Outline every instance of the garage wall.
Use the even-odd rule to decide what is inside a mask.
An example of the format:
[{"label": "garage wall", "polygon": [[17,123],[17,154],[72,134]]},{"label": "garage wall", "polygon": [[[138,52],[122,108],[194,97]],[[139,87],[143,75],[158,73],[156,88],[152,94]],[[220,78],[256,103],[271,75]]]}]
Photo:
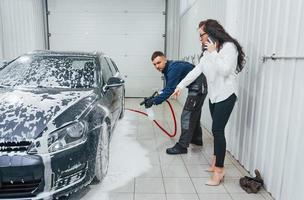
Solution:
[{"label": "garage wall", "polygon": [[[303,54],[304,50],[304,38],[300,36],[304,29],[303,13],[304,5],[303,0],[274,0],[266,1],[254,0],[250,1],[234,0],[227,0],[209,1],[196,1],[181,17],[180,33],[180,58],[189,58],[199,52],[198,33],[195,29],[200,19],[213,18],[218,19],[231,34],[237,38],[244,48],[247,58],[246,68],[239,74],[239,95],[237,103],[226,131],[228,149],[239,162],[252,174],[255,168],[259,169],[265,181],[265,188],[278,200],[295,199],[304,199],[303,183],[304,173],[300,168],[304,163],[303,153],[304,149],[302,142],[304,138],[304,124],[302,118],[304,111],[304,92],[303,88],[304,82]],[[211,122],[207,116],[210,111],[205,107],[202,122],[210,131]],[[268,59],[263,62],[262,57],[274,53],[279,56],[290,58],[274,60]]]},{"label": "garage wall", "polygon": [[304,124],[298,121],[300,115],[304,114],[304,90],[298,87],[304,85],[303,59],[283,59],[262,61],[262,56],[274,54],[284,57],[303,57],[303,48],[304,40],[300,35],[304,30],[303,13],[304,3],[300,0],[273,0],[265,2],[256,0],[248,2],[240,1],[240,39],[246,51],[247,57],[247,64],[246,69],[240,78],[240,95],[239,108],[236,113],[236,117],[229,137],[230,143],[229,148],[245,167],[252,172],[256,167],[261,170],[265,180],[267,189],[278,199],[304,199],[304,194],[303,190],[299,188],[301,184],[299,180],[304,178],[304,172],[299,172],[297,168],[303,165],[304,161],[303,152],[302,142],[304,138],[303,133]]},{"label": "garage wall", "polygon": [[[181,59],[188,61],[194,64],[198,64],[198,59],[201,51],[201,47],[199,39],[198,29],[198,23],[204,19],[208,18],[212,18],[216,19],[220,21],[225,25],[226,21],[225,19],[226,15],[226,1],[218,0],[208,1],[210,0],[199,0],[195,1],[182,1],[180,13],[180,40],[179,55]],[[208,96],[203,106],[202,118],[202,122],[204,126],[211,130],[211,119],[209,111],[208,102]],[[187,95],[186,88],[179,101],[184,102]],[[215,10],[218,12],[213,12]]]},{"label": "garage wall", "polygon": [[159,90],[162,86],[161,74],[155,70],[151,62],[150,58],[153,51],[158,50],[164,51],[165,41],[165,20],[166,0],[110,0],[48,0],[48,6],[50,13],[48,17],[49,21],[49,31],[51,35],[49,38],[51,50],[101,51],[112,57],[117,64],[126,82],[126,96],[131,97],[135,97],[150,96],[154,90]]},{"label": "garage wall", "polygon": [[42,0],[1,0],[0,3],[0,59],[6,60],[10,60],[23,53],[37,49],[45,49],[45,44],[43,14],[44,9]]},{"label": "garage wall", "polygon": [[175,0],[167,0],[167,16],[166,35],[166,54],[167,58],[171,60],[175,60],[179,58],[179,29],[180,21],[179,14],[180,6],[180,2]]},{"label": "garage wall", "polygon": [[[3,59],[4,61],[3,56],[3,35],[2,22],[1,11],[0,13],[0,63]],[[1,6],[0,8],[1,10]]]}]

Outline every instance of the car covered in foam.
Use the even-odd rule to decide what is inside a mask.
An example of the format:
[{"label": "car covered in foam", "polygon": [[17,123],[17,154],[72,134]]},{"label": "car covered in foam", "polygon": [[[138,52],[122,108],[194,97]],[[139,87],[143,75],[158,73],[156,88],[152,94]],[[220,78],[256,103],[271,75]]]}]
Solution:
[{"label": "car covered in foam", "polygon": [[92,180],[101,181],[107,172],[109,156],[109,142],[118,119],[123,117],[124,111],[124,95],[125,91],[124,82],[121,78],[117,67],[111,58],[101,53],[60,52],[50,51],[35,51],[23,55],[8,63],[0,71],[0,198],[26,199],[41,199],[54,198],[67,195],[90,183]]}]

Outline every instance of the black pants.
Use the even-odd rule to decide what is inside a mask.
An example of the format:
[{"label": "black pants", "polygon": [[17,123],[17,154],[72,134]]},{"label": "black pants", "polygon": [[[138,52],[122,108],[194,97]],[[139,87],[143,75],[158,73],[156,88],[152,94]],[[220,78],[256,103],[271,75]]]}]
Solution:
[{"label": "black pants", "polygon": [[212,104],[210,100],[209,101],[209,106],[212,119],[213,120],[212,125],[212,131],[214,138],[214,154],[216,157],[216,162],[215,166],[218,167],[224,167],[224,162],[226,150],[225,128],[229,118],[234,106],[236,99],[236,95],[232,94],[230,97],[223,101],[216,103]]},{"label": "black pants", "polygon": [[183,147],[186,148],[188,147],[190,142],[193,141],[202,141],[202,130],[200,125],[201,111],[206,95],[207,94],[195,93],[189,92],[181,115],[181,135],[178,143]]}]

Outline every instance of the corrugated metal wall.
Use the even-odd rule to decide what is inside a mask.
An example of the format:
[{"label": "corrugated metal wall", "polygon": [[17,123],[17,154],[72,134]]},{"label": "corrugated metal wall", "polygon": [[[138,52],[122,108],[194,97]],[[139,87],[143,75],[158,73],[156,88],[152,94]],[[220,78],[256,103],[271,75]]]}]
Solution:
[{"label": "corrugated metal wall", "polygon": [[[251,1],[239,1],[240,5],[240,40],[247,54],[247,63],[245,71],[240,75],[240,89],[239,102],[234,122],[234,126],[229,133],[229,148],[234,156],[248,169],[252,172],[256,167],[260,170],[266,182],[266,188],[278,199],[304,199],[303,191],[295,189],[299,186],[291,180],[296,180],[304,175],[302,171],[297,169],[304,160],[304,156],[300,157],[299,150],[302,142],[304,138],[301,132],[304,128],[303,120],[299,116],[304,113],[304,89],[300,87],[304,85],[303,60],[290,59],[273,60],[262,61],[262,56],[274,54],[281,56],[303,56],[303,47],[304,41],[299,35],[304,32],[303,15],[303,1],[299,0],[273,0],[267,1],[253,0]],[[293,169],[299,172],[294,173]]]},{"label": "corrugated metal wall", "polygon": [[[265,187],[276,199],[283,200],[304,199],[303,183],[304,175],[302,168],[304,161],[304,148],[302,143],[304,139],[304,125],[302,117],[304,113],[304,61],[300,59],[283,59],[262,61],[262,56],[274,53],[279,56],[304,56],[304,37],[300,36],[304,31],[304,4],[302,0],[271,0],[267,1],[255,0],[248,1],[235,0],[231,1],[198,1],[181,17],[180,52],[180,58],[193,54],[200,50],[193,46],[199,43],[196,31],[189,27],[197,27],[197,19],[214,18],[219,19],[229,32],[238,39],[244,48],[247,58],[246,67],[239,77],[239,98],[226,131],[228,149],[243,166],[253,174],[254,169],[259,169],[265,181]],[[204,117],[203,124],[210,128],[210,121]],[[209,110],[204,109],[204,115],[209,115]]]},{"label": "corrugated metal wall", "polygon": [[44,20],[43,14],[44,10],[43,5],[43,0],[0,0],[0,26],[1,24],[0,33],[0,59],[9,60],[21,54],[32,50],[39,49],[45,49]]}]

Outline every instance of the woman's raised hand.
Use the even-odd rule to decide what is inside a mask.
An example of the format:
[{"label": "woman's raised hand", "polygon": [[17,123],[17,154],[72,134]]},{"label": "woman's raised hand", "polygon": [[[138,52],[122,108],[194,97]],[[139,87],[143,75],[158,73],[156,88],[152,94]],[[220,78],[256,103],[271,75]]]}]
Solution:
[{"label": "woman's raised hand", "polygon": [[216,42],[214,42],[210,39],[208,37],[208,41],[206,42],[205,43],[206,48],[210,54],[211,53],[216,50],[217,50],[217,46]]},{"label": "woman's raised hand", "polygon": [[176,88],[172,95],[171,96],[175,98],[173,99],[177,99],[178,95],[179,97],[181,93],[181,89],[177,87]]}]

